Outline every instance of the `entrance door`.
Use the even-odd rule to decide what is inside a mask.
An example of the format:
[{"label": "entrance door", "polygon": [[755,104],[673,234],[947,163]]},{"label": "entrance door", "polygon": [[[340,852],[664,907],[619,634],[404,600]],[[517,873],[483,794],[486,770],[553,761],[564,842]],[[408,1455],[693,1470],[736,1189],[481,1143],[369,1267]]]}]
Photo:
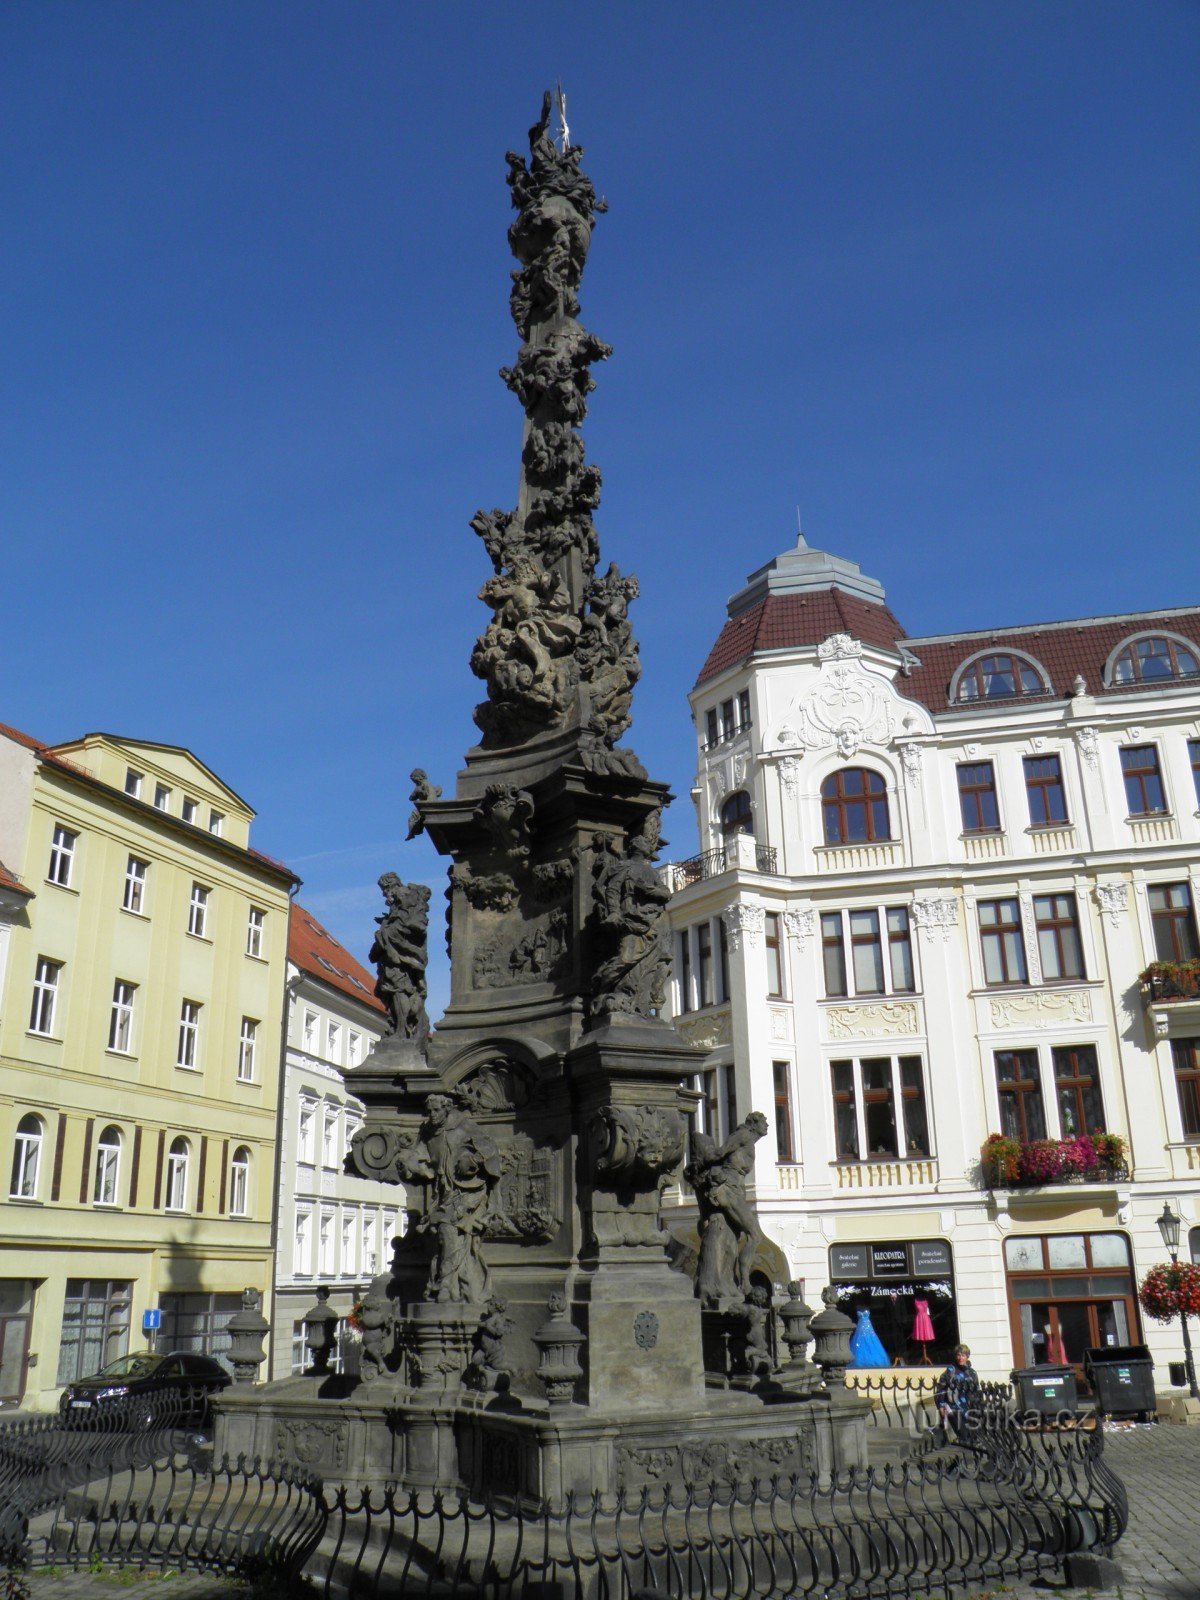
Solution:
[{"label": "entrance door", "polygon": [[1073,1366],[1081,1393],[1089,1392],[1084,1380],[1082,1363],[1084,1351],[1091,1348],[1129,1343],[1127,1309],[1124,1300],[1076,1300],[1072,1301],[1031,1302],[1021,1307],[1025,1365],[1030,1366],[1045,1364]]},{"label": "entrance door", "polygon": [[0,1280],[0,1407],[15,1407],[23,1400],[25,1388],[34,1284],[24,1280]]}]

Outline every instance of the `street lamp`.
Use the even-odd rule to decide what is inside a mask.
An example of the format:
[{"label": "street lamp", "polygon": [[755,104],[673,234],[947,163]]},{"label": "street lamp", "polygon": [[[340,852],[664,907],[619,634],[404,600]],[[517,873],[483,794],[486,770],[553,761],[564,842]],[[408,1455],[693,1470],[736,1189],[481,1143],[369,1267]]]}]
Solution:
[{"label": "street lamp", "polygon": [[[1177,1266],[1181,1227],[1180,1215],[1174,1213],[1168,1200],[1164,1205],[1163,1213],[1156,1221],[1164,1245],[1170,1254],[1172,1265]],[[1181,1308],[1180,1313],[1185,1359],[1185,1365],[1191,1399],[1200,1400],[1193,1355],[1187,1321],[1187,1313]]]}]

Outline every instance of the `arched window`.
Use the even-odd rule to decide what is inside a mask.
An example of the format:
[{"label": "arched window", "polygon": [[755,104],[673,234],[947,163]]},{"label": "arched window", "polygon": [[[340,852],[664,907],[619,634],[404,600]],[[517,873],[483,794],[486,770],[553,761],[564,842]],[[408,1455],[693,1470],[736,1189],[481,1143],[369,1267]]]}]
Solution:
[{"label": "arched window", "polygon": [[1157,682],[1194,676],[1200,673],[1200,650],[1179,638],[1169,635],[1148,635],[1126,642],[1117,649],[1110,661],[1108,681],[1115,685],[1142,682]]},{"label": "arched window", "polygon": [[822,783],[821,790],[825,844],[842,844],[889,840],[891,836],[889,811],[884,777],[872,770],[861,768],[843,768],[833,773]]},{"label": "arched window", "polygon": [[189,1146],[187,1140],[181,1136],[172,1141],[168,1155],[165,1210],[179,1211],[186,1210],[188,1186]]},{"label": "arched window", "polygon": [[753,811],[750,796],[746,791],[740,790],[729,796],[722,804],[720,816],[722,837],[726,842],[739,834],[754,835]]},{"label": "arched window", "polygon": [[35,1199],[37,1195],[41,1149],[45,1125],[37,1114],[30,1113],[23,1116],[18,1125],[14,1148],[10,1192],[12,1198]]},{"label": "arched window", "polygon": [[230,1173],[229,1210],[231,1216],[242,1217],[248,1215],[250,1152],[246,1147],[238,1147],[233,1154]]},{"label": "arched window", "polygon": [[960,668],[951,698],[961,703],[1049,693],[1049,685],[1044,673],[1037,665],[1025,657],[1012,653],[990,653],[977,656]]},{"label": "arched window", "polygon": [[93,1203],[101,1205],[116,1205],[118,1201],[119,1168],[121,1151],[121,1134],[118,1128],[110,1125],[101,1132],[97,1148],[93,1192]]}]

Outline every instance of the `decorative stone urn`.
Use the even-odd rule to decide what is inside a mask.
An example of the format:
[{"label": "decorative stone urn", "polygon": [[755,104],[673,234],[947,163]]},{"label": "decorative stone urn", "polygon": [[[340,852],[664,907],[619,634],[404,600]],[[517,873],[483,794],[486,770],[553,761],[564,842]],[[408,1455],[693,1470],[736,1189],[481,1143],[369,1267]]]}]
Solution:
[{"label": "decorative stone urn", "polygon": [[807,1345],[814,1341],[809,1327],[814,1314],[803,1298],[803,1283],[799,1280],[791,1280],[788,1285],[789,1299],[777,1310],[782,1329],[782,1338],[788,1349],[788,1360],[779,1378],[787,1387],[799,1393],[810,1393],[821,1383],[821,1372],[805,1355]]},{"label": "decorative stone urn", "polygon": [[574,1400],[576,1383],[584,1374],[578,1358],[579,1349],[586,1337],[572,1322],[567,1314],[565,1293],[555,1291],[548,1300],[549,1318],[533,1332],[532,1338],[539,1351],[538,1377],[545,1389],[547,1401],[552,1407],[566,1405]]},{"label": "decorative stone urn", "polygon": [[337,1325],[340,1319],[337,1313],[328,1303],[331,1292],[329,1286],[321,1286],[316,1290],[317,1302],[304,1316],[305,1342],[311,1357],[310,1376],[323,1376],[328,1374],[330,1358],[335,1342]]},{"label": "decorative stone urn", "polygon": [[836,1294],[832,1287],[826,1287],[822,1292],[824,1307],[811,1321],[811,1329],[815,1342],[814,1357],[816,1365],[820,1368],[826,1389],[840,1387],[844,1381],[844,1375],[851,1362],[850,1339],[855,1322],[836,1308]]},{"label": "decorative stone urn", "polygon": [[242,1293],[242,1309],[232,1316],[226,1326],[232,1341],[227,1357],[233,1369],[234,1384],[252,1384],[256,1381],[259,1368],[266,1358],[264,1341],[271,1327],[259,1310],[261,1297],[255,1289],[248,1287]]}]

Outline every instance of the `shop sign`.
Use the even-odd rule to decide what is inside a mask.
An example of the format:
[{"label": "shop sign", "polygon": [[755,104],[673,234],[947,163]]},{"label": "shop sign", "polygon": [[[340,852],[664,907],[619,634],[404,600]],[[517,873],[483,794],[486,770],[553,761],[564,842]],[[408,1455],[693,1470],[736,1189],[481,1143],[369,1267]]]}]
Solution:
[{"label": "shop sign", "polygon": [[936,1275],[948,1275],[951,1270],[951,1252],[949,1244],[944,1241],[916,1241],[911,1246],[913,1257],[913,1272],[915,1276]]},{"label": "shop sign", "polygon": [[887,1244],[871,1246],[871,1257],[872,1275],[877,1278],[884,1277],[900,1277],[907,1276],[909,1271],[907,1246],[903,1244]]},{"label": "shop sign", "polygon": [[835,1279],[852,1280],[869,1278],[869,1272],[867,1246],[863,1245],[832,1245],[830,1253],[831,1276]]}]

